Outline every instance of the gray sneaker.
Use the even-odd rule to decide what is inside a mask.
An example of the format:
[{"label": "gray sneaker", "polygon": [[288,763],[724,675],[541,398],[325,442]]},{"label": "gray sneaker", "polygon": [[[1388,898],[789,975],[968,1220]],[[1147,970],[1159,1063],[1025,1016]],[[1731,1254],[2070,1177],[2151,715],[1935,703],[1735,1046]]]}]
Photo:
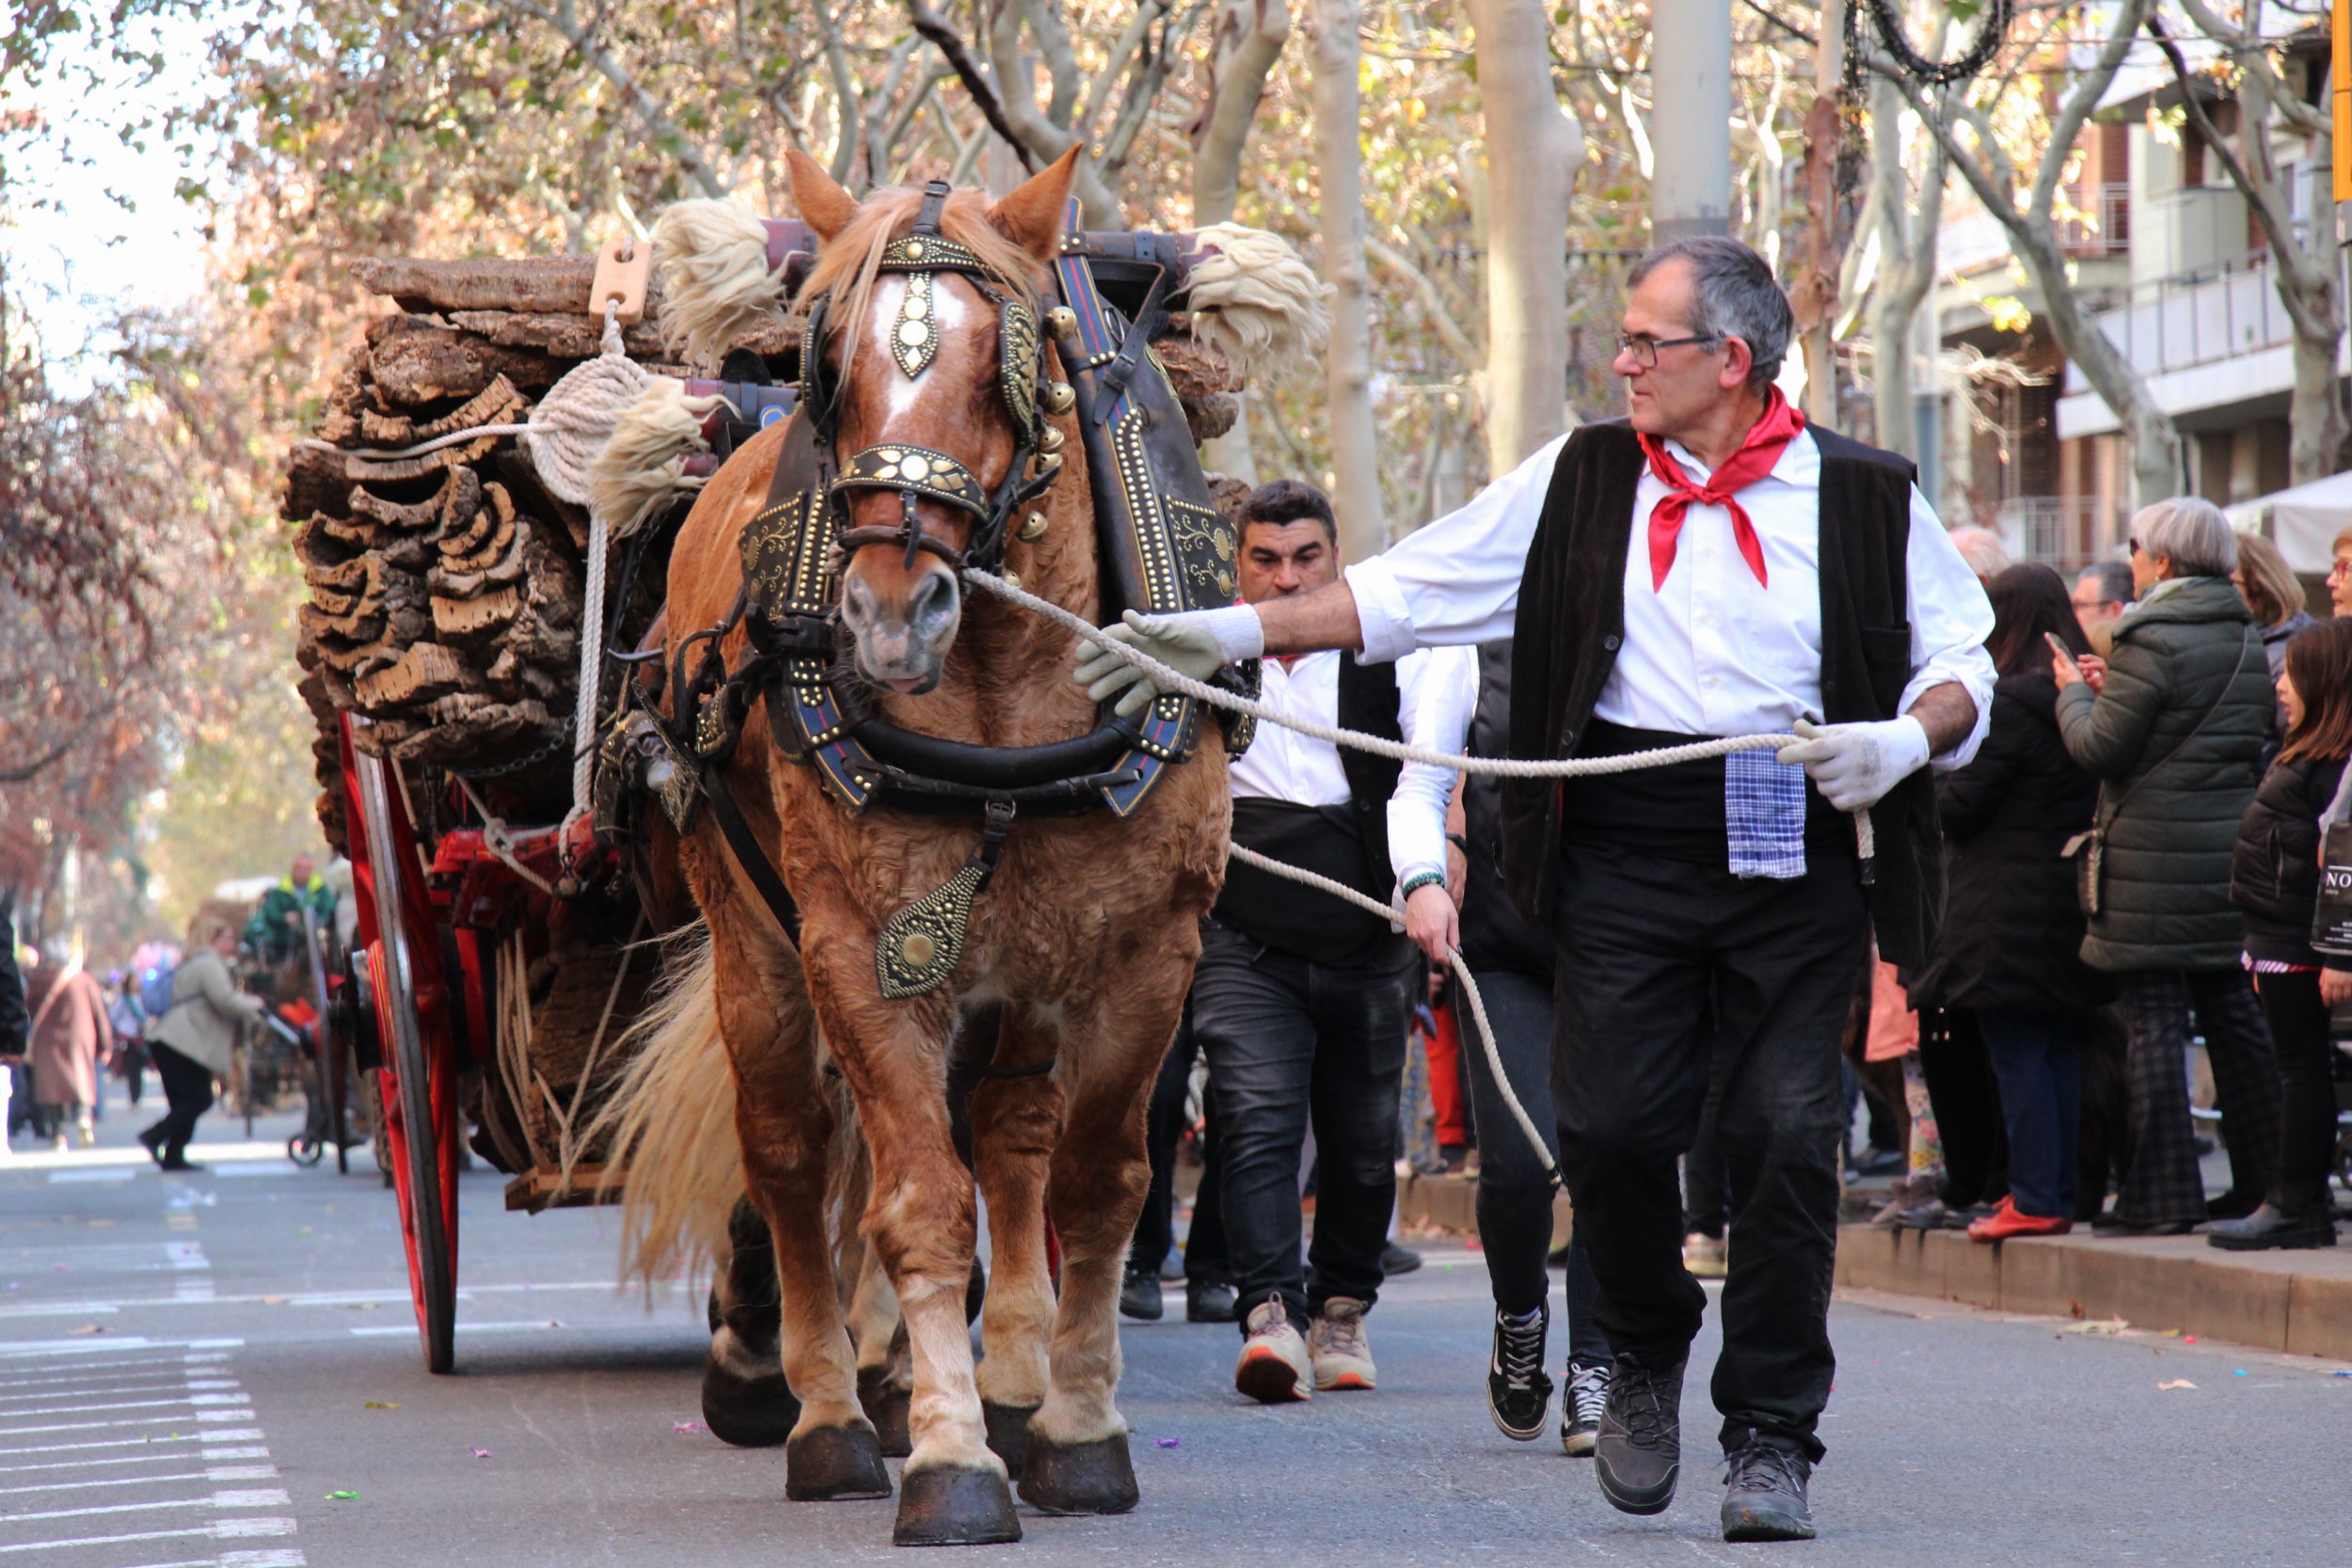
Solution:
[{"label": "gray sneaker", "polygon": [[1596,1476],[1605,1498],[1619,1511],[1639,1515],[1661,1513],[1671,1503],[1677,1484],[1679,1463],[1679,1405],[1686,1361],[1680,1358],[1665,1368],[1647,1368],[1634,1357],[1621,1353],[1616,1359],[1595,1447]]},{"label": "gray sneaker", "polygon": [[1726,1490],[1721,1513],[1723,1537],[1727,1543],[1811,1540],[1816,1534],[1807,1498],[1810,1461],[1765,1437],[1751,1435],[1742,1447],[1725,1456]]}]

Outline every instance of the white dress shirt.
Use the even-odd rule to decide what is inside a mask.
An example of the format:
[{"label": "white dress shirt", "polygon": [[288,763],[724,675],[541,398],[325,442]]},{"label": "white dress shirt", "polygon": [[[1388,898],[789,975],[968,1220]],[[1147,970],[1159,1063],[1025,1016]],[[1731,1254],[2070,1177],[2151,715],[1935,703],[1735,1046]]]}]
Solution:
[{"label": "white dress shirt", "polygon": [[[1461,753],[1477,694],[1476,650],[1460,645],[1409,653],[1396,661],[1402,737],[1409,744],[1449,753]],[[1261,723],[1247,752],[1230,765],[1232,794],[1317,807],[1348,804],[1353,797],[1335,745],[1279,726]],[[1406,763],[1386,811],[1390,858],[1399,886],[1422,872],[1445,873],[1445,821],[1455,771],[1420,763]],[[1288,667],[1277,657],[1263,661],[1262,701],[1287,715],[1336,725],[1341,654],[1323,651],[1296,657]]]},{"label": "white dress shirt", "polygon": [[[1820,449],[1808,431],[1791,440],[1770,475],[1739,492],[1765,552],[1768,582],[1760,585],[1736,546],[1727,508],[1692,502],[1686,514],[1673,564],[1662,585],[1654,588],[1646,536],[1651,513],[1669,489],[1645,468],[1635,492],[1624,588],[1625,641],[1594,711],[1600,720],[1637,728],[1717,737],[1787,731],[1800,716],[1820,721]],[[1418,647],[1479,642],[1513,634],[1520,578],[1565,436],[1546,445],[1459,510],[1408,536],[1384,554],[1346,567],[1370,659],[1395,658]],[[1982,645],[1994,626],[1990,601],[1924,498],[1914,486],[1906,554],[1912,673],[1897,709],[1904,712],[1930,687],[1957,681],[1975,701],[1976,722],[1965,741],[1933,760],[1940,770],[1972,760],[1987,730],[1995,672]],[[1667,447],[1693,482],[1703,485],[1711,471],[1677,442]]]}]

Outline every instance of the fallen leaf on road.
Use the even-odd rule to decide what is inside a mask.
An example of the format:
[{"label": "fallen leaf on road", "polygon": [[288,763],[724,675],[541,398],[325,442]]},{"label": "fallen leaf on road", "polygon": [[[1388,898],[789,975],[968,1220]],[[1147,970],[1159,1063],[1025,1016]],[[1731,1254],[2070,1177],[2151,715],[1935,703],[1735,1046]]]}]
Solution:
[{"label": "fallen leaf on road", "polygon": [[2130,1326],[2124,1319],[2118,1318],[2106,1320],[2092,1320],[2071,1325],[2066,1331],[2082,1334],[2118,1335]]},{"label": "fallen leaf on road", "polygon": [[2191,1381],[2185,1379],[2178,1379],[2161,1383],[2157,1386],[2159,1392],[2174,1389],[2195,1389],[2197,1386]]},{"label": "fallen leaf on road", "polygon": [[283,1305],[290,1299],[283,1295],[264,1295],[261,1299],[264,1305]]},{"label": "fallen leaf on road", "polygon": [[356,1491],[343,1490],[330,1492],[325,1495],[325,1500],[356,1500],[358,1495]]},{"label": "fallen leaf on road", "polygon": [[364,1402],[363,1408],[370,1410],[395,1410],[401,1407],[397,1402],[368,1401]]},{"label": "fallen leaf on road", "polygon": [[1159,1437],[1153,1439],[1154,1446],[1165,1449],[1174,1449],[1180,1447],[1180,1439],[1175,1437]]}]

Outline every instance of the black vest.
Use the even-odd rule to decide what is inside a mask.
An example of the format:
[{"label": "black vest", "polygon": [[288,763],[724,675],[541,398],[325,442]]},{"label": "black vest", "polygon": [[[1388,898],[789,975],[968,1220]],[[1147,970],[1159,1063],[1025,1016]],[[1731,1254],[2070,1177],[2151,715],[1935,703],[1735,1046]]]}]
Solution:
[{"label": "black vest", "polygon": [[[1401,762],[1343,748],[1338,752],[1352,796],[1346,806],[1312,808],[1236,800],[1235,840],[1261,852],[1339,879],[1385,903],[1393,888],[1385,814],[1401,774]],[[1339,904],[1328,895],[1238,863],[1230,866],[1225,887],[1213,912],[1216,920],[1270,946],[1324,964],[1392,968],[1410,955],[1406,939],[1389,930],[1389,923]],[[1336,721],[1341,727],[1401,741],[1401,698],[1393,663],[1363,664],[1352,654],[1343,654],[1337,680]]]},{"label": "black vest", "polygon": [[[1617,420],[1580,428],[1562,450],[1529,553],[1517,609],[1509,751],[1514,757],[1546,759],[1577,755],[1624,636],[1623,584],[1635,525],[1631,511],[1645,460],[1630,426]],[[1827,722],[1891,720],[1911,675],[1906,550],[1915,469],[1908,460],[1815,427],[1812,433],[1821,453],[1820,574],[1822,632],[1821,699]],[[1942,871],[1932,781],[1924,769],[1906,779],[1870,812],[1876,843],[1868,899],[1883,958],[1905,965],[1923,961],[1942,914]],[[1505,780],[1502,794],[1504,864],[1513,898],[1529,920],[1547,927],[1558,872],[1561,792],[1549,780]]]}]

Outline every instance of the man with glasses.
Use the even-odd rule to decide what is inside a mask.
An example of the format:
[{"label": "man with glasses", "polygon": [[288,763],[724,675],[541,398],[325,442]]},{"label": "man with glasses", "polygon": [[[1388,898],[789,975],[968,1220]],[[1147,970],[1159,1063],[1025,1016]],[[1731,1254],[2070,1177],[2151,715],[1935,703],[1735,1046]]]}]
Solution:
[{"label": "man with glasses", "polygon": [[[1510,754],[1534,759],[1638,752],[1708,737],[1797,733],[1787,747],[1610,776],[1502,782],[1503,860],[1515,903],[1552,939],[1557,958],[1552,1075],[1562,1164],[1600,1289],[1597,1323],[1617,1357],[1595,1457],[1604,1497],[1629,1513],[1662,1513],[1679,1479],[1679,1392],[1707,1295],[1684,1268],[1677,1159],[1692,1143],[1717,1049],[1728,1059],[1717,1132],[1734,1195],[1715,1395],[1729,1473],[1721,1521],[1726,1540],[1809,1539],[1808,1481],[1835,1365],[1827,1332],[1844,1118],[1838,1046],[1873,928],[1887,959],[1920,962],[1940,906],[1939,838],[1928,767],[1964,764],[1980,742],[1994,673],[1981,647],[1993,620],[1983,591],[1915,486],[1909,461],[1807,425],[1773,386],[1793,325],[1764,258],[1730,239],[1702,237],[1655,250],[1634,269],[1613,370],[1628,386],[1629,418],[1591,424],[1548,445],[1466,506],[1312,594],[1185,615],[1131,619],[1119,635],[1197,677],[1233,658],[1343,647],[1383,660],[1426,646],[1515,637]],[[1077,672],[1094,697],[1138,708],[1153,689],[1123,663],[1089,649]],[[1866,864],[1850,813],[1867,810],[1876,849]]]},{"label": "man with glasses", "polygon": [[2342,618],[2352,615],[2352,528],[2339,532],[2331,544],[2332,562],[2327,579],[2334,617]]}]

